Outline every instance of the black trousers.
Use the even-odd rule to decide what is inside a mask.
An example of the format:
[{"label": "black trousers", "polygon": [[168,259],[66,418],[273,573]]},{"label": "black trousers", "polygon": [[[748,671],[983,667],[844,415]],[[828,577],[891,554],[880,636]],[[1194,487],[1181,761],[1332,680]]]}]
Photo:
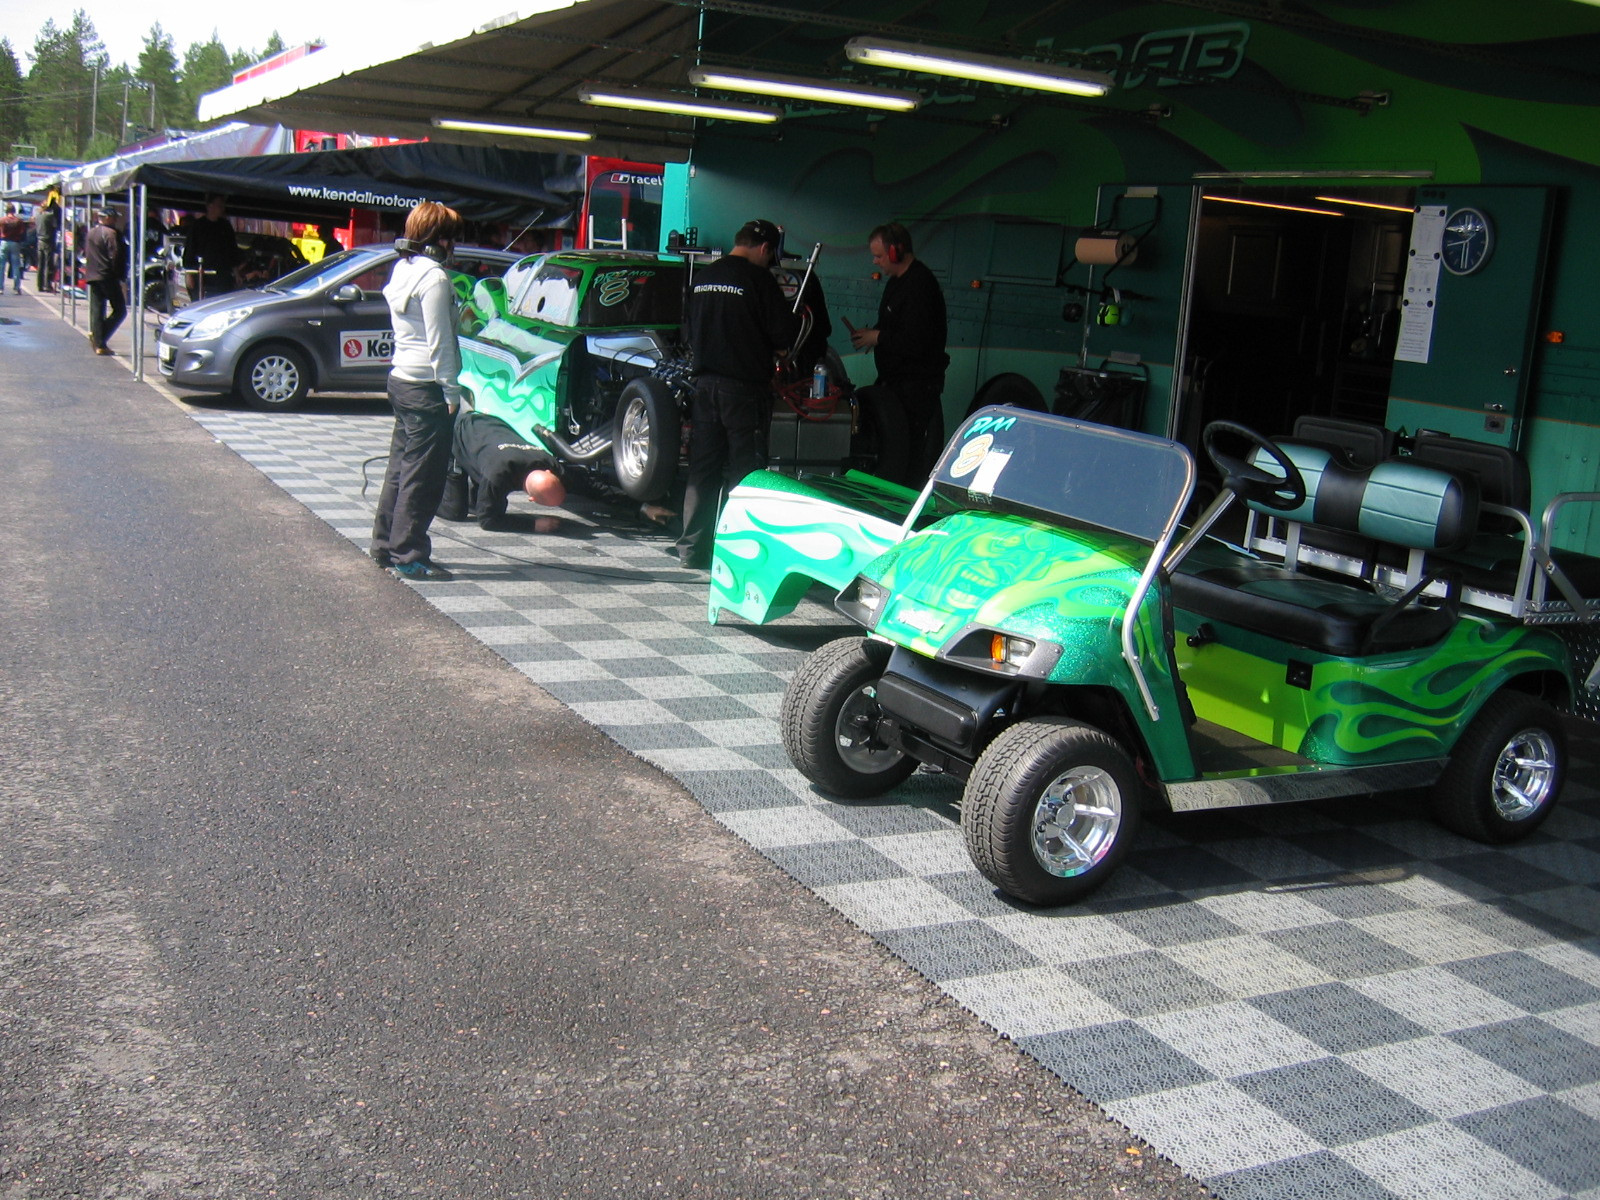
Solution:
[{"label": "black trousers", "polygon": [[374,519],[371,553],[374,558],[399,564],[427,560],[432,552],[428,529],[439,507],[451,454],[453,420],[439,383],[397,380],[390,377],[387,393],[396,418],[388,464]]},{"label": "black trousers", "polygon": [[907,418],[909,449],[906,478],[898,482],[920,489],[940,455],[946,442],[942,402],[943,377],[917,379],[879,379],[879,384],[888,387],[900,400]]},{"label": "black trousers", "polygon": [[117,280],[93,280],[88,282],[89,310],[89,326],[91,341],[97,346],[104,346],[125,318],[127,307],[122,284]]},{"label": "black trousers", "polygon": [[766,436],[772,401],[768,387],[718,376],[700,376],[696,381],[692,407],[688,466],[682,532],[676,547],[683,562],[703,566],[710,558],[716,522],[723,493],[753,471],[766,467]]}]

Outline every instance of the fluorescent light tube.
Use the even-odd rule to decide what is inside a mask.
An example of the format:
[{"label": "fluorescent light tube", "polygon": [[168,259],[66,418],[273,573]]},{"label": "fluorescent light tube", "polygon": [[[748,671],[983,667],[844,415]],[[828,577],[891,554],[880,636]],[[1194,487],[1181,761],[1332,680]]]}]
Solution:
[{"label": "fluorescent light tube", "polygon": [[1069,95],[1096,97],[1106,94],[1115,84],[1114,77],[1105,73],[1026,61],[863,37],[850,40],[845,47],[846,56],[853,61],[876,66],[909,70]]},{"label": "fluorescent light tube", "polygon": [[689,71],[689,80],[694,86],[812,101],[825,104],[868,108],[886,111],[908,112],[917,108],[923,98],[918,93],[786,76],[749,72],[732,69],[701,67]]},{"label": "fluorescent light tube", "polygon": [[440,129],[559,140],[584,141],[593,140],[594,134],[588,131],[580,130],[537,127],[471,120],[461,120],[445,118],[433,118],[431,124]]},{"label": "fluorescent light tube", "polygon": [[700,101],[667,93],[586,87],[579,91],[578,97],[582,103],[599,106],[662,113],[676,114],[755,123],[776,123],[783,115],[775,108]]}]

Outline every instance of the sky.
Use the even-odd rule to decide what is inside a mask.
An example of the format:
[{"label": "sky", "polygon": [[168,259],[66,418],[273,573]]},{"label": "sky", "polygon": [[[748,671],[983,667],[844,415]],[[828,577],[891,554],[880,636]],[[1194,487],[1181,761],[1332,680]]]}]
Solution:
[{"label": "sky", "polygon": [[[331,46],[398,37],[412,47],[428,40],[429,13],[436,17],[442,11],[436,0],[386,0],[380,5],[330,3],[326,0],[273,0],[269,3],[240,3],[236,0],[211,5],[188,2],[163,6],[148,6],[113,0],[0,0],[0,36],[9,40],[26,72],[33,43],[47,18],[65,26],[76,8],[82,7],[104,43],[112,63],[135,66],[146,35],[157,19],[171,36],[180,65],[189,44],[209,41],[214,31],[230,53],[238,49],[259,50],[276,29],[287,47],[319,39]],[[452,26],[481,9],[477,24],[486,23],[512,10],[525,13],[536,6],[528,0],[464,0],[447,8]]]}]

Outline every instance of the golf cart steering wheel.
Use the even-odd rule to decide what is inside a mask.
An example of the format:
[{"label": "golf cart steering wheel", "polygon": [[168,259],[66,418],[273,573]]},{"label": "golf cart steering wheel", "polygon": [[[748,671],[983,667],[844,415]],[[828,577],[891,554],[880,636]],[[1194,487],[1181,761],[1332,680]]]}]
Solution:
[{"label": "golf cart steering wheel", "polygon": [[[1304,478],[1295,464],[1279,446],[1247,427],[1228,421],[1213,421],[1205,427],[1202,440],[1207,455],[1222,474],[1224,487],[1246,501],[1257,503],[1277,511],[1291,511],[1304,504],[1307,494]],[[1247,450],[1246,457],[1235,456],[1219,448],[1218,441],[1224,437],[1243,439],[1252,448],[1261,450],[1284,473],[1279,477],[1252,464]]]}]

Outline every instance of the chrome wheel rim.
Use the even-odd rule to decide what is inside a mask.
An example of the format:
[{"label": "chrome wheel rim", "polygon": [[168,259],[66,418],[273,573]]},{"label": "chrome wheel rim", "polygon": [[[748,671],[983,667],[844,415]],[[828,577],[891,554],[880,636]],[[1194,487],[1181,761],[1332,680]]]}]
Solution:
[{"label": "chrome wheel rim", "polygon": [[865,775],[878,774],[893,768],[903,759],[903,752],[875,743],[876,728],[881,712],[876,700],[875,687],[869,684],[854,690],[841,707],[835,726],[835,743],[841,760],[855,772]]},{"label": "chrome wheel rim", "polygon": [[646,404],[641,399],[633,398],[624,412],[617,441],[618,453],[617,458],[618,466],[628,477],[636,479],[643,475],[651,450],[650,426]]},{"label": "chrome wheel rim", "polygon": [[1502,750],[1495,765],[1491,786],[1492,801],[1499,816],[1510,822],[1526,820],[1540,811],[1548,804],[1555,790],[1558,770],[1558,757],[1554,742],[1546,731],[1531,727],[1515,734]]},{"label": "chrome wheel rim", "polygon": [[258,360],[251,371],[251,387],[257,397],[266,403],[283,403],[292,399],[298,390],[301,377],[297,365],[290,359],[277,355],[269,355]]},{"label": "chrome wheel rim", "polygon": [[1110,774],[1095,766],[1080,766],[1061,773],[1045,790],[1035,808],[1031,841],[1035,859],[1044,870],[1057,877],[1071,877],[1084,873],[1104,859],[1114,845],[1121,824],[1123,799],[1120,788]]}]

